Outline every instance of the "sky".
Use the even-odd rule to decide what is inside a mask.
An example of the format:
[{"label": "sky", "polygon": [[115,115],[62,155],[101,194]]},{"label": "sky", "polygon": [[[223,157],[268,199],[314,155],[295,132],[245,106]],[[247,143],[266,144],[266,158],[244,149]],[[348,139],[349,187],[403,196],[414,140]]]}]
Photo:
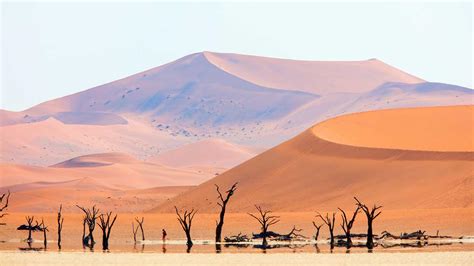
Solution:
[{"label": "sky", "polygon": [[192,3],[178,2],[80,2],[72,3],[50,2],[22,2],[2,1],[0,5],[1,11],[1,34],[0,109],[20,111],[42,102],[94,87],[172,61],[189,54],[202,51],[226,52],[305,60],[362,60],[376,58],[428,81],[449,83],[472,88],[472,3],[424,2],[381,3],[369,2],[362,3],[322,2],[310,3],[274,2],[248,3],[196,2]]}]

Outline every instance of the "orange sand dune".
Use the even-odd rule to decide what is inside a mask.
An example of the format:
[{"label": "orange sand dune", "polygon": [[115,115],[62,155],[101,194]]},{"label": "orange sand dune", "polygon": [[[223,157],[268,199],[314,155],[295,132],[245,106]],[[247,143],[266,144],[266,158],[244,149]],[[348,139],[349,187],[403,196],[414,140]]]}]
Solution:
[{"label": "orange sand dune", "polygon": [[191,186],[202,182],[213,176],[215,172],[208,172],[197,169],[185,168],[176,168],[155,164],[142,162],[128,155],[119,153],[106,153],[104,154],[95,154],[74,158],[58,164],[52,167],[39,167],[5,164],[0,164],[0,193],[9,190],[13,193],[10,211],[40,212],[54,210],[60,202],[67,208],[76,204],[86,205],[99,204],[118,211],[129,212],[147,210],[187,189]]},{"label": "orange sand dune", "polygon": [[320,138],[333,142],[347,145],[377,148],[403,149],[412,150],[439,151],[474,151],[474,106],[458,106],[456,107],[413,108],[360,113],[338,117],[321,123],[313,128],[313,133]]},{"label": "orange sand dune", "polygon": [[[238,181],[238,189],[229,206],[230,212],[246,212],[254,210],[253,204],[260,204],[267,208],[277,211],[300,211],[337,210],[337,207],[354,208],[353,196],[358,196],[363,202],[383,204],[385,210],[399,210],[401,214],[409,210],[422,209],[443,209],[446,213],[450,213],[451,208],[469,208],[471,214],[473,209],[474,153],[467,142],[452,139],[457,133],[472,130],[473,123],[458,123],[452,121],[470,121],[474,106],[469,107],[423,108],[390,111],[386,120],[382,119],[387,112],[379,112],[356,114],[337,118],[346,121],[344,127],[330,121],[316,126],[304,132],[298,136],[214,178],[154,209],[153,211],[165,212],[170,211],[173,205],[198,209],[202,212],[213,212],[217,210],[215,184],[225,188]],[[426,134],[426,142],[413,147],[413,149],[421,147],[428,150],[436,150],[441,148],[468,150],[464,152],[444,151],[423,151],[366,147],[356,146],[359,139],[373,145],[387,146],[392,138],[396,146],[407,148],[413,140],[406,135],[398,136],[400,130],[386,130],[394,125],[417,125],[406,129],[423,142]],[[319,128],[324,128],[324,137],[339,139],[353,132],[357,136],[347,145],[332,142],[319,137]],[[365,136],[362,127],[367,124],[373,127],[373,134]],[[435,134],[437,143],[427,136],[440,127],[444,130]],[[473,216],[456,217],[456,219],[471,221]],[[438,117],[437,123],[424,123],[423,121],[435,121]],[[377,136],[379,132],[385,134],[384,138]],[[466,137],[466,133],[459,133],[462,138]],[[364,124],[356,123],[363,120]]]}]

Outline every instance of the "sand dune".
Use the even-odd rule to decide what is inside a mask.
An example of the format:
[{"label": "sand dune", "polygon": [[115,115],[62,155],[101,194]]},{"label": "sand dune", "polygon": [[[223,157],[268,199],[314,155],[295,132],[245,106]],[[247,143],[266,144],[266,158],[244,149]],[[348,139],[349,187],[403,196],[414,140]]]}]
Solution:
[{"label": "sand dune", "polygon": [[373,112],[360,113],[334,118],[321,123],[313,127],[312,131],[319,138],[336,143],[355,146],[409,150],[442,151],[452,152],[457,151],[474,151],[474,106],[459,106],[457,107],[440,107],[428,108],[384,110]]},{"label": "sand dune", "polygon": [[190,168],[180,169],[162,165],[142,162],[128,155],[117,153],[106,153],[74,158],[50,167],[38,167],[4,164],[0,164],[1,182],[0,192],[10,190],[15,196],[12,200],[11,211],[22,211],[41,212],[55,209],[59,201],[69,208],[77,204],[83,204],[87,205],[96,204],[122,211],[142,211],[150,208],[188,189],[190,185],[196,185],[211,177],[215,174]]},{"label": "sand dune", "polygon": [[235,166],[246,160],[251,158],[259,152],[259,149],[241,146],[227,142],[221,139],[209,139],[185,145],[176,149],[166,152],[150,159],[150,161],[174,167],[182,167],[205,166],[224,168],[230,168]]},{"label": "sand dune", "polygon": [[[227,168],[243,162],[253,155],[236,151],[225,144],[255,148],[269,148],[295,136],[317,122],[343,114],[371,110],[407,107],[471,104],[474,96],[473,90],[447,84],[425,82],[377,60],[324,62],[277,59],[243,55],[203,52],[186,56],[170,63],[115,81],[80,92],[45,102],[21,112],[0,111],[0,134],[4,140],[0,146],[0,162],[26,165],[47,166],[76,157],[90,154],[117,152],[129,154],[144,161],[161,156],[168,151],[177,150],[186,145],[206,140],[221,139],[223,147],[218,148],[221,152],[228,151],[225,158],[208,162],[202,160],[203,156],[192,156],[200,153],[200,145],[187,146],[186,164],[202,168],[207,166]],[[165,159],[168,164],[175,165],[180,163]]]},{"label": "sand dune", "polygon": [[[172,198],[173,197],[190,189],[192,186],[182,186],[160,187],[145,189],[112,189],[98,178],[83,178],[75,180],[63,182],[51,183],[42,182],[25,184],[8,187],[14,194],[9,209],[10,212],[20,212],[35,213],[48,212],[53,213],[57,209],[59,204],[62,204],[65,212],[79,212],[75,205],[86,206],[97,205],[99,208],[117,212],[127,213],[140,212],[147,210]],[[4,191],[8,188],[0,188],[0,191]]]},{"label": "sand dune", "polygon": [[172,186],[195,185],[209,178],[208,173],[195,171],[188,169],[173,168],[168,166],[143,162],[122,154],[112,153],[114,154],[98,154],[76,158],[58,164],[52,167],[36,167],[8,164],[1,164],[0,166],[2,187],[37,182],[62,182],[85,178],[94,178],[111,188],[118,189],[142,189],[160,186]]},{"label": "sand dune", "polygon": [[384,83],[396,81],[407,83],[419,83],[424,81],[422,79],[415,77],[375,59],[360,61],[309,61],[281,59],[246,55],[205,52],[203,53],[210,62],[229,73],[262,86],[274,88],[299,90],[322,95],[330,93],[343,92],[365,92]]},{"label": "sand dune", "polygon": [[[473,208],[472,186],[474,178],[472,142],[452,140],[459,131],[460,138],[466,138],[472,130],[473,106],[461,107],[403,109],[388,112],[390,119],[381,119],[386,111],[378,111],[344,116],[319,124],[296,137],[200,185],[188,193],[178,196],[170,202],[157,207],[154,211],[169,211],[172,205],[198,208],[202,212],[214,212],[217,206],[213,204],[215,191],[214,183],[226,187],[238,181],[239,188],[228,209],[233,212],[242,212],[253,211],[253,204],[261,204],[276,211],[301,211],[334,210],[338,207],[353,208],[354,204],[352,197],[356,196],[369,203],[376,202],[383,205],[386,210],[402,210],[448,208]],[[342,138],[353,133],[354,137],[349,140],[351,145],[340,144],[321,138],[335,139],[342,142]],[[386,142],[392,140],[397,149],[362,147],[367,144],[385,146],[392,145]],[[416,140],[424,143],[413,146],[427,150],[405,150],[400,148],[408,147]],[[414,124],[399,136],[400,130],[387,130]],[[442,148],[449,150],[467,150],[465,151],[436,151]],[[366,132],[365,125],[370,125],[372,131]],[[442,127],[444,131],[434,132]],[[468,216],[459,219],[470,219]],[[344,120],[343,124],[336,123]],[[325,129],[319,133],[320,128]]]},{"label": "sand dune", "polygon": [[[215,174],[190,168],[183,169],[143,162],[127,155],[118,153],[106,153],[74,158],[50,167],[38,167],[7,164],[0,164],[0,191],[10,190],[15,196],[12,200],[11,211],[30,211],[35,212],[53,210],[59,201],[70,207],[76,204],[99,204],[123,211],[141,211],[151,208],[162,201],[188,189],[190,185],[197,184],[211,178]],[[177,187],[175,189],[163,187]]]}]

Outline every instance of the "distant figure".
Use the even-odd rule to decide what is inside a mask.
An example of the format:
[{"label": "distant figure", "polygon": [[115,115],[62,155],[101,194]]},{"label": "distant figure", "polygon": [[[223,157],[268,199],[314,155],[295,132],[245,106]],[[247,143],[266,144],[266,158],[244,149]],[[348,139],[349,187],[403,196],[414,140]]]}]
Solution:
[{"label": "distant figure", "polygon": [[164,229],[162,229],[162,241],[165,242],[167,234],[166,230]]}]

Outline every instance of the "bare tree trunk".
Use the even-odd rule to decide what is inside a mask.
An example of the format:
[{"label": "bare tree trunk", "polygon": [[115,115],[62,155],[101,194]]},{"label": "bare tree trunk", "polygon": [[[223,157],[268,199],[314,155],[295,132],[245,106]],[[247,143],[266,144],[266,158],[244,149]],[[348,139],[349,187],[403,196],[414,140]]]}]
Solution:
[{"label": "bare tree trunk", "polygon": [[135,219],[138,224],[137,229],[138,231],[138,227],[140,228],[142,236],[142,241],[146,240],[145,239],[144,230],[143,228],[144,218],[143,216],[140,221],[137,216]]},{"label": "bare tree trunk", "polygon": [[318,241],[318,239],[321,227],[323,226],[321,225],[316,225],[316,224],[314,221],[312,222],[314,227],[315,227],[316,231],[315,236],[315,241]]},{"label": "bare tree trunk", "polygon": [[346,245],[348,249],[351,248],[352,244],[351,235],[351,230],[355,221],[357,215],[360,209],[359,205],[354,212],[352,218],[349,220],[345,212],[345,211],[340,208],[338,208],[341,212],[341,216],[342,220],[341,227],[343,230],[345,234],[346,238]]},{"label": "bare tree trunk", "polygon": [[180,213],[175,205],[175,210],[178,217],[178,221],[179,221],[182,228],[185,233],[187,240],[187,244],[189,251],[190,249],[190,248],[193,244],[191,237],[191,233],[190,235],[191,229],[192,221],[197,211],[196,212],[193,208],[189,213],[186,209],[182,217]]},{"label": "bare tree trunk", "polygon": [[261,226],[261,229],[263,233],[263,237],[262,244],[263,248],[266,248],[268,244],[267,239],[267,234],[269,226],[273,225],[279,222],[279,216],[267,215],[271,213],[271,211],[263,211],[261,207],[256,205],[255,206],[259,213],[259,216],[256,216],[250,213],[248,213],[248,214],[259,222]]},{"label": "bare tree trunk", "polygon": [[372,249],[374,246],[373,237],[372,220],[368,220],[368,224],[367,237],[367,241],[366,246],[370,249]]},{"label": "bare tree trunk", "polygon": [[94,239],[93,232],[95,228],[97,216],[99,213],[99,209],[96,208],[95,205],[91,209],[87,209],[77,205],[75,205],[85,213],[84,223],[88,225],[89,232],[88,236],[84,237],[83,238],[83,242],[85,246],[89,246],[91,249],[93,248],[95,243]]},{"label": "bare tree trunk", "polygon": [[25,216],[28,226],[28,236],[27,241],[28,243],[32,243],[33,241],[32,236],[33,226],[34,216],[27,216],[26,218]]},{"label": "bare tree trunk", "polygon": [[59,208],[57,219],[58,229],[58,249],[61,250],[61,234],[63,226],[64,218],[62,216],[62,203]]},{"label": "bare tree trunk", "polygon": [[133,221],[132,223],[132,229],[133,237],[135,245],[136,245],[137,241],[136,237],[138,230],[138,225],[136,229],[135,228]]},{"label": "bare tree trunk", "polygon": [[[3,193],[1,197],[0,195],[0,204],[3,204],[3,206],[0,206],[0,218],[2,218],[9,213],[2,213],[8,208],[10,193],[10,191],[8,191],[8,194]],[[0,223],[0,225],[7,225],[4,223]],[[4,201],[5,199],[5,203],[3,203]],[[6,200],[5,198],[6,196]]]},{"label": "bare tree trunk", "polygon": [[44,248],[46,251],[47,247],[47,233],[48,229],[44,222],[43,218],[41,221],[40,227],[39,225],[40,230],[44,231],[43,232]]},{"label": "bare tree trunk", "polygon": [[33,243],[32,234],[32,229],[30,228],[28,232],[28,235],[27,242],[31,243],[32,241]]},{"label": "bare tree trunk", "polygon": [[220,200],[221,201],[217,203],[221,208],[221,209],[218,222],[216,222],[216,235],[215,239],[216,243],[220,243],[221,242],[221,238],[222,230],[224,224],[224,220],[226,209],[227,204],[230,198],[234,193],[236,189],[236,187],[238,183],[234,183],[231,188],[227,191],[226,192],[227,195],[225,199],[219,189],[219,185],[215,184],[217,192],[218,192],[218,200]]},{"label": "bare tree trunk", "polygon": [[84,216],[83,221],[83,225],[82,238],[82,242],[84,248],[87,245],[86,240],[85,232],[86,228],[86,219]]},{"label": "bare tree trunk", "polygon": [[109,241],[111,230],[116,220],[117,216],[117,214],[111,221],[110,217],[111,219],[112,212],[109,212],[104,215],[105,214],[101,214],[99,217],[100,223],[98,223],[98,224],[101,229],[103,233],[102,238],[102,246],[104,251],[109,250]]},{"label": "bare tree trunk", "polygon": [[335,223],[335,217],[336,213],[332,213],[332,219],[329,218],[329,214],[327,212],[325,217],[318,213],[319,214],[315,217],[319,217],[328,227],[330,234],[330,245],[331,251],[334,247],[334,232],[333,234]]},{"label": "bare tree trunk", "polygon": [[366,245],[368,249],[373,249],[374,245],[373,238],[373,220],[375,220],[381,213],[381,211],[377,211],[383,206],[376,206],[375,203],[371,210],[364,204],[359,201],[355,196],[354,198],[359,208],[361,208],[365,214],[366,214],[368,227],[367,232],[367,240]]}]

